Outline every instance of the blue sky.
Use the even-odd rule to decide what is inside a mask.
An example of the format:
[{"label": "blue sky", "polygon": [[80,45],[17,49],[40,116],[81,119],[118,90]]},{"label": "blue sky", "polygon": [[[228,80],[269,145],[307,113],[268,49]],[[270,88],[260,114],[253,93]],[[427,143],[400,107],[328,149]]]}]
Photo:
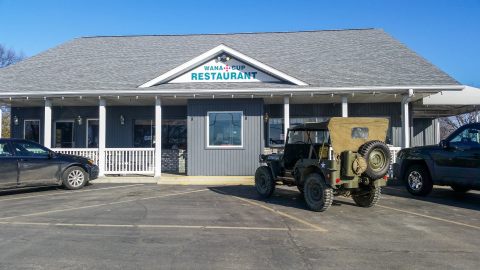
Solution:
[{"label": "blue sky", "polygon": [[28,57],[76,37],[98,35],[166,34],[217,33],[276,31],[358,28],[381,28],[436,65],[462,83],[480,87],[480,0],[392,1],[348,1],[344,0],[328,1],[259,1],[242,0],[238,1],[148,1],[144,0],[124,1],[99,0],[57,1],[41,0],[43,1],[0,0],[0,43],[23,52]]}]

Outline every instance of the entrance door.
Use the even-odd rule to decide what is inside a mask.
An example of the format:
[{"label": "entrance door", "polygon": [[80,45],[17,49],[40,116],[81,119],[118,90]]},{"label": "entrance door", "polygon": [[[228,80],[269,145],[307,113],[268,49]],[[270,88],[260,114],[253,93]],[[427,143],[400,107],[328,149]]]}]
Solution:
[{"label": "entrance door", "polygon": [[59,121],[55,122],[55,147],[58,148],[71,148],[75,147],[74,144],[74,121]]}]

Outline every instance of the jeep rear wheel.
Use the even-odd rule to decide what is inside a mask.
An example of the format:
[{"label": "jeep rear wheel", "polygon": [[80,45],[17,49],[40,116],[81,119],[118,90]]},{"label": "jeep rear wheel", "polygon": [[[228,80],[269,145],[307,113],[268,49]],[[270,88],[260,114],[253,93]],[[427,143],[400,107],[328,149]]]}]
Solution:
[{"label": "jeep rear wheel", "polygon": [[413,165],[409,167],[406,172],[404,179],[408,192],[413,195],[420,196],[426,196],[431,192],[433,188],[433,184],[430,177],[429,173],[426,167],[422,165]]},{"label": "jeep rear wheel", "polygon": [[261,166],[256,170],[255,177],[255,185],[256,189],[260,196],[266,198],[271,196],[275,189],[275,182],[272,175],[269,167],[265,166]]},{"label": "jeep rear wheel", "polygon": [[391,160],[391,156],[390,151],[388,147],[385,143],[381,141],[376,140],[374,141],[370,141],[366,143],[360,147],[358,152],[367,162],[367,168],[363,174],[367,176],[372,179],[379,179],[383,177],[387,174],[390,164]]},{"label": "jeep rear wheel", "polygon": [[317,212],[321,212],[325,211],[332,205],[334,196],[333,193],[333,189],[327,186],[322,176],[318,174],[314,173],[308,176],[305,182],[304,187],[304,197],[308,208],[312,210]]},{"label": "jeep rear wheel", "polygon": [[367,187],[361,188],[356,194],[352,194],[352,197],[354,201],[358,206],[367,208],[375,206],[379,200],[381,195],[381,187],[368,186]]}]

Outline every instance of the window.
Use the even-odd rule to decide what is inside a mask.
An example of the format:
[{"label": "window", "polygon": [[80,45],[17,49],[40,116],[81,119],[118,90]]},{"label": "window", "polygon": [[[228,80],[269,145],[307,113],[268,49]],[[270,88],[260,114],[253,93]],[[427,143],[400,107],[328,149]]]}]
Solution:
[{"label": "window", "polygon": [[99,120],[97,119],[87,119],[87,148],[98,148],[99,136]]},{"label": "window", "polygon": [[0,157],[8,157],[12,156],[12,154],[8,146],[8,143],[4,142],[5,143],[0,143]]},{"label": "window", "polygon": [[326,130],[322,130],[320,131],[291,131],[289,134],[288,143],[291,144],[308,144],[312,143],[317,144],[323,144],[321,143],[329,144],[329,132]]},{"label": "window", "polygon": [[25,120],[24,123],[24,139],[32,141],[39,143],[40,141],[40,120]]},{"label": "window", "polygon": [[16,155],[22,157],[48,157],[50,151],[46,148],[38,144],[30,142],[13,142],[13,147]]},{"label": "window", "polygon": [[71,120],[63,121],[64,120],[55,122],[55,147],[60,148],[71,148],[75,147],[74,144],[74,121]]},{"label": "window", "polygon": [[462,131],[452,139],[450,141],[450,145],[455,146],[474,148],[480,148],[480,130],[477,128],[466,128],[466,129]]},{"label": "window", "polygon": [[[284,127],[283,122],[283,118],[270,118],[268,125],[268,146],[273,147],[282,147],[284,144],[284,137],[283,131]],[[321,122],[327,121],[330,117],[296,117],[294,118],[290,118],[290,127],[294,127],[298,125],[306,123]]]},{"label": "window", "polygon": [[366,127],[353,127],[351,133],[351,138],[354,139],[368,139],[369,133],[369,129]]},{"label": "window", "polygon": [[134,120],[134,147],[141,148],[150,148],[154,146],[154,142],[155,130],[154,121],[152,120]]},{"label": "window", "polygon": [[207,112],[207,124],[208,122],[207,131],[207,143],[208,147],[243,147],[243,112]]},{"label": "window", "polygon": [[162,120],[162,149],[181,149],[186,150],[187,144],[187,128],[186,119],[181,119],[177,120]]}]

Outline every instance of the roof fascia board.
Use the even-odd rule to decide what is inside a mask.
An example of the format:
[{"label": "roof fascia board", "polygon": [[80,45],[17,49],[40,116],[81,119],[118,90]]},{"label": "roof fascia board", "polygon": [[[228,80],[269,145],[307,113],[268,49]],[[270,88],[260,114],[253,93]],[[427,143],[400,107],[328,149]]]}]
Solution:
[{"label": "roof fascia board", "polygon": [[271,93],[280,94],[303,93],[309,94],[313,93],[332,94],[342,94],[358,92],[370,92],[375,91],[387,93],[397,93],[403,91],[407,91],[411,89],[417,92],[437,93],[445,90],[454,91],[461,91],[466,87],[462,85],[438,85],[436,86],[401,86],[369,87],[316,87],[294,88],[261,88],[239,89],[207,89],[203,90],[195,89],[165,89],[161,90],[147,89],[123,90],[86,90],[68,91],[16,92],[5,92],[0,94],[0,98],[21,97],[26,97],[79,96],[127,96],[134,96],[143,94],[148,95],[173,95],[212,94],[273,94]]},{"label": "roof fascia board", "polygon": [[175,68],[143,84],[138,87],[141,88],[146,88],[151,87],[155,85],[167,82],[178,76],[179,76],[205,62],[209,60],[215,56],[221,53],[227,53],[250,65],[255,67],[285,81],[289,82],[296,85],[303,86],[309,85],[308,84],[289,75],[271,67],[256,60],[223,44],[222,44],[198,56]]}]

